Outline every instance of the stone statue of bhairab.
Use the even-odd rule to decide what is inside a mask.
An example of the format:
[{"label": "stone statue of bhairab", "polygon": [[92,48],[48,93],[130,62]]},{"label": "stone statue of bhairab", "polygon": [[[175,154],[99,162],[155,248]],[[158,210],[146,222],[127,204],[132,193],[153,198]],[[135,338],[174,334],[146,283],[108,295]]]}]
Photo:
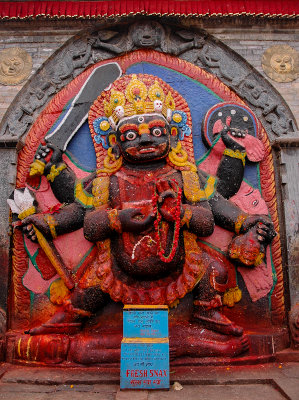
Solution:
[{"label": "stone statue of bhairab", "polygon": [[[41,199],[36,191],[37,212],[23,218],[23,228],[29,244],[38,241],[43,251],[43,260],[58,272],[50,287],[49,294],[53,307],[47,322],[40,317],[27,332],[27,340],[45,347],[53,338],[78,335],[77,348],[69,350],[81,354],[80,363],[94,362],[107,359],[112,347],[116,353],[112,360],[118,360],[120,341],[113,345],[113,334],[101,333],[104,323],[94,328],[91,321],[113,302],[125,304],[167,305],[172,309],[176,308],[175,324],[170,317],[170,344],[172,357],[187,356],[203,357],[218,356],[233,357],[246,352],[250,344],[241,327],[223,313],[223,305],[232,305],[240,300],[241,296],[235,277],[226,265],[235,262],[243,269],[263,268],[268,245],[275,236],[275,231],[266,209],[261,213],[246,212],[229,199],[241,189],[250,197],[252,193],[242,186],[246,153],[254,161],[260,160],[258,153],[264,153],[260,141],[249,134],[246,124],[249,118],[245,105],[238,117],[239,107],[220,105],[209,120],[214,123],[203,128],[207,141],[209,134],[218,136],[218,143],[210,148],[210,155],[216,154],[218,146],[223,146],[221,160],[214,174],[207,173],[203,164],[197,167],[194,160],[191,114],[186,100],[168,84],[158,77],[146,74],[129,74],[121,77],[99,95],[90,108],[88,122],[96,155],[97,171],[79,179],[75,169],[67,165],[63,153],[50,143],[40,147],[36,154],[31,170],[33,175],[37,164],[45,164],[44,173],[59,204],[50,210],[42,211],[38,204]],[[82,261],[75,272],[66,268],[66,253],[70,257],[85,243],[89,245],[88,262]],[[219,256],[212,246],[204,245],[217,230],[220,236],[230,235],[228,251]],[[95,344],[95,361],[88,361],[88,353],[96,331],[99,338],[107,338],[101,350]],[[82,229],[85,239],[64,241],[64,246],[59,245],[59,240]],[[181,311],[179,302],[191,310],[187,316]],[[116,313],[113,321],[119,322],[120,313]]]}]

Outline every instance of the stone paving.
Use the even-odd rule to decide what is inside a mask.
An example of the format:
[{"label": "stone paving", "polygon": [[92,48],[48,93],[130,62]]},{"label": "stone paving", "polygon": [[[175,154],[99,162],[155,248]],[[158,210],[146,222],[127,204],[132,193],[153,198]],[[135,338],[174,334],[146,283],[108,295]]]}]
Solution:
[{"label": "stone paving", "polygon": [[291,362],[280,363],[262,364],[247,366],[216,367],[210,366],[202,367],[181,367],[171,370],[171,390],[123,390],[119,390],[119,370],[113,369],[108,371],[100,368],[54,368],[42,367],[38,368],[26,367],[4,364],[0,365],[0,400],[48,400],[52,399],[75,400],[166,400],[170,399],[175,400],[253,400],[257,399],[268,400],[299,400],[299,363]]}]

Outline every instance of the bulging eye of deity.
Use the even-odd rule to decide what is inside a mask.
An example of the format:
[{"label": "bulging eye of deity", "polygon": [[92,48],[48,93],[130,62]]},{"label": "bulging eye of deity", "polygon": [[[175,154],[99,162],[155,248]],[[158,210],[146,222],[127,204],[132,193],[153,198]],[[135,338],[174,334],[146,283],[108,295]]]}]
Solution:
[{"label": "bulging eye of deity", "polygon": [[156,137],[160,137],[162,134],[162,129],[160,128],[153,128],[152,131],[152,135]]},{"label": "bulging eye of deity", "polygon": [[133,131],[130,131],[126,132],[125,136],[126,140],[132,141],[132,140],[136,139],[137,135],[137,133]]},{"label": "bulging eye of deity", "polygon": [[170,137],[168,124],[164,117],[158,114],[143,114],[141,120],[140,115],[126,118],[122,120],[118,127],[117,134],[118,141],[124,160],[131,163],[145,163],[166,158],[170,150]]}]

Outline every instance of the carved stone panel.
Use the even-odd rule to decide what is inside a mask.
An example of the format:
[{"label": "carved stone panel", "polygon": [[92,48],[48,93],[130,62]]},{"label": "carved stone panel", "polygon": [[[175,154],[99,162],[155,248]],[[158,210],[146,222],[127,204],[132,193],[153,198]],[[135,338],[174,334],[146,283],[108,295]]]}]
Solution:
[{"label": "carved stone panel", "polygon": [[4,117],[0,127],[0,141],[15,141],[26,135],[36,117],[47,102],[63,87],[86,68],[96,62],[141,48],[150,49],[178,56],[212,73],[233,90],[254,110],[263,123],[270,140],[278,136],[289,135],[297,135],[297,127],[291,112],[285,103],[272,87],[258,72],[254,70],[238,55],[202,30],[187,30],[170,24],[166,21],[162,23],[154,20],[140,20],[133,24],[111,25],[106,29],[83,33],[67,43],[64,47],[46,62],[40,72],[20,94]]}]

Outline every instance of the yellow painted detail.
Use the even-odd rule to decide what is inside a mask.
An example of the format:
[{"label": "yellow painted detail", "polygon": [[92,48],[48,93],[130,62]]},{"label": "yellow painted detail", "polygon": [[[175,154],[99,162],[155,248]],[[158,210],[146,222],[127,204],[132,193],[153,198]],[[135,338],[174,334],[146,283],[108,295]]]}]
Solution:
[{"label": "yellow painted detail", "polygon": [[177,123],[180,123],[182,121],[182,117],[179,113],[175,113],[173,116],[173,121]]},{"label": "yellow painted detail", "polygon": [[199,202],[207,199],[206,198],[205,190],[201,189],[200,186],[199,178],[197,172],[189,171],[182,171],[184,193],[187,200],[193,202]]},{"label": "yellow painted detail", "polygon": [[209,176],[209,178],[207,180],[204,190],[206,198],[209,199],[212,197],[215,191],[215,187],[217,182],[217,179],[213,176]]},{"label": "yellow painted detail", "polygon": [[145,309],[147,310],[152,309],[156,310],[159,309],[164,310],[168,310],[168,306],[166,305],[124,305],[124,309],[127,310],[131,310],[138,309],[136,310]]},{"label": "yellow painted detail", "polygon": [[223,297],[223,305],[225,305],[229,307],[233,307],[235,303],[239,302],[240,301],[242,297],[242,293],[238,286],[236,286],[236,287],[228,289],[224,294]]},{"label": "yellow painted detail", "polygon": [[29,175],[32,176],[39,176],[43,175],[45,167],[45,163],[37,159],[30,165],[30,170]]},{"label": "yellow painted detail", "polygon": [[72,289],[74,285],[68,278],[66,275],[66,272],[65,267],[62,263],[57,255],[51,246],[40,231],[35,227],[34,228],[34,229],[38,242],[48,258],[51,263],[57,272],[60,276],[65,282],[69,289]]},{"label": "yellow painted detail", "polygon": [[63,170],[67,168],[66,163],[65,165],[64,163],[57,167],[55,166],[57,165],[52,165],[51,168],[50,172],[46,177],[48,181],[54,182],[55,178],[60,175],[60,174]]},{"label": "yellow painted detail", "polygon": [[231,149],[226,148],[223,153],[223,154],[228,156],[232,158],[240,159],[242,162],[243,166],[245,166],[245,164],[246,152],[242,152],[238,150],[234,151]]},{"label": "yellow painted detail", "polygon": [[21,337],[18,341],[18,356],[21,357],[21,341],[22,341]]},{"label": "yellow painted detail", "polygon": [[93,205],[95,208],[100,207],[107,204],[109,200],[109,186],[110,180],[109,176],[100,176],[95,179],[94,178],[92,191],[93,197]]},{"label": "yellow painted detail", "polygon": [[123,338],[122,341],[122,343],[169,343],[169,339],[167,338]]},{"label": "yellow painted detail", "polygon": [[168,92],[168,93],[165,100],[165,104],[168,109],[175,110],[175,102],[172,96],[171,92]]},{"label": "yellow painted detail", "polygon": [[31,215],[35,214],[36,210],[37,209],[33,206],[29,208],[28,209],[21,212],[18,216],[18,218],[22,220],[27,217]]},{"label": "yellow painted detail", "polygon": [[53,282],[50,287],[50,301],[54,304],[61,305],[66,297],[70,294],[69,290],[68,289],[64,283],[62,279],[60,279]]},{"label": "yellow painted detail", "polygon": [[88,193],[83,189],[82,182],[80,181],[78,181],[75,186],[75,197],[80,203],[82,205],[86,208],[92,208],[93,206],[93,195],[92,195]]},{"label": "yellow painted detail", "polygon": [[107,152],[107,156],[104,159],[104,160],[103,164],[104,168],[97,171],[98,174],[102,173],[113,174],[119,170],[121,168],[122,164],[122,157],[118,157],[120,158],[116,159],[113,153],[112,152],[112,148],[110,147]]},{"label": "yellow painted detail", "polygon": [[151,86],[148,91],[148,96],[152,101],[159,100],[163,103],[165,99],[165,95],[163,91],[158,82],[159,81],[155,81],[154,85]]},{"label": "yellow painted detail", "polygon": [[110,126],[109,122],[104,120],[104,122],[103,120],[100,124],[100,129],[103,131],[107,131],[110,127]]},{"label": "yellow painted detail", "polygon": [[30,344],[32,340],[32,336],[30,336],[28,340],[27,345],[26,354],[27,360],[30,360]]}]

